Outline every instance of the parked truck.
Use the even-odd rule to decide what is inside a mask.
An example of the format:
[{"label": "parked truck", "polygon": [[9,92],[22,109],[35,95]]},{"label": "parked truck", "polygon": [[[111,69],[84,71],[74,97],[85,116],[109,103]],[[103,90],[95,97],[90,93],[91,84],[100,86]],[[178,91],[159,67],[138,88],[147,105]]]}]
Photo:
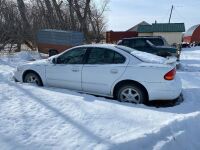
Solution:
[{"label": "parked truck", "polygon": [[42,53],[48,53],[50,57],[51,56],[57,54],[64,51],[65,50],[74,46],[80,45],[84,43],[84,36],[82,32],[73,31],[69,31],[50,29],[42,29],[44,30],[40,30],[37,34],[37,41],[38,51]]}]

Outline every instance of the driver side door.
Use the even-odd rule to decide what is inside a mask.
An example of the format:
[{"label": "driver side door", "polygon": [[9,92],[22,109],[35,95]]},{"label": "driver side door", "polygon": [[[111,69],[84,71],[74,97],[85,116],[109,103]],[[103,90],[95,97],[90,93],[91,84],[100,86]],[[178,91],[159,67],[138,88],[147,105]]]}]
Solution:
[{"label": "driver side door", "polygon": [[83,66],[83,62],[87,48],[76,48],[71,50],[70,50],[57,57],[56,63],[54,64],[52,63],[47,66],[46,67],[46,80],[48,85],[53,86],[71,89],[76,90],[82,90],[81,85],[81,74]]}]

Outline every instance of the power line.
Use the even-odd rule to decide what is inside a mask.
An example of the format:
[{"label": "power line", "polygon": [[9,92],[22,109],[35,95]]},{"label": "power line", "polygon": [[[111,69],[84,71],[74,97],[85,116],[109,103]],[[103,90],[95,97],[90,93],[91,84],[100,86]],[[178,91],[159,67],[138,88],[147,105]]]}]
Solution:
[{"label": "power line", "polygon": [[175,9],[175,11],[179,17],[180,17],[184,20],[188,21],[192,21],[187,18],[181,15],[181,13],[177,10],[179,9]]},{"label": "power line", "polygon": [[170,13],[169,22],[170,24],[172,14],[174,7],[173,5],[172,5]]}]

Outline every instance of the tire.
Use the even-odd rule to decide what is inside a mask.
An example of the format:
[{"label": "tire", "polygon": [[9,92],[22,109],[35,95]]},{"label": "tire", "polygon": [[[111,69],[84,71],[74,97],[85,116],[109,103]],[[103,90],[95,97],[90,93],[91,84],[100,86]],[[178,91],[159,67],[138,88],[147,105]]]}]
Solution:
[{"label": "tire", "polygon": [[146,102],[145,98],[146,98],[144,91],[139,87],[138,86],[133,84],[128,84],[130,85],[124,85],[122,86],[118,89],[116,95],[117,93],[117,99],[122,102],[128,102],[130,103],[143,104],[141,103],[145,104]]},{"label": "tire", "polygon": [[49,57],[53,56],[58,54],[58,51],[55,49],[49,49]]},{"label": "tire", "polygon": [[42,86],[43,85],[41,79],[40,78],[36,73],[30,72],[31,73],[27,73],[24,78],[24,82],[27,83],[29,83],[34,84],[38,86]]}]

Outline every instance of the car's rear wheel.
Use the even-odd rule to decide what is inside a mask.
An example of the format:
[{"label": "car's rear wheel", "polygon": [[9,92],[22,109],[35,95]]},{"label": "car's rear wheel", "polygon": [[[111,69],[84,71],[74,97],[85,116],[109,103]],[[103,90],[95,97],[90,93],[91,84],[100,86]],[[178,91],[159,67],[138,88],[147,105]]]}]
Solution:
[{"label": "car's rear wheel", "polygon": [[143,90],[139,87],[133,84],[129,84],[131,85],[124,85],[120,87],[117,93],[117,99],[122,102],[127,102],[134,103],[138,104],[145,103],[145,95],[144,91],[141,91]]},{"label": "car's rear wheel", "polygon": [[31,73],[27,73],[24,78],[24,82],[27,83],[36,84],[34,85],[42,86],[42,82],[40,78],[36,73],[30,72]]}]

